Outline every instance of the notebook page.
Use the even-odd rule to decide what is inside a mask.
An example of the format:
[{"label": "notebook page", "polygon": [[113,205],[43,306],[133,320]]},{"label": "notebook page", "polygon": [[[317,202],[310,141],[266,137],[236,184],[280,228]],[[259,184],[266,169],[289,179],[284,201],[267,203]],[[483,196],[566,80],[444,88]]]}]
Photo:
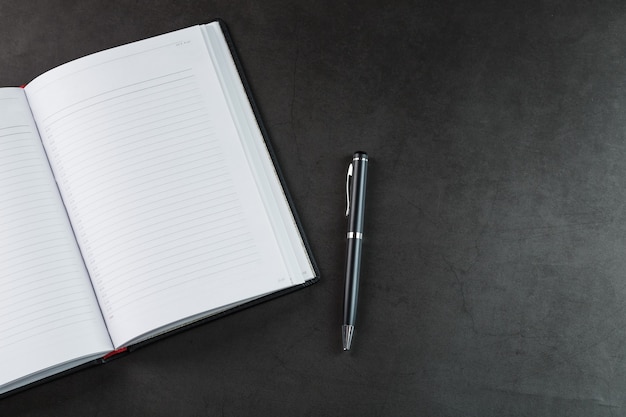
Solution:
[{"label": "notebook page", "polygon": [[112,347],[90,283],[34,124],[22,88],[2,88],[0,94],[0,210],[0,392],[5,390],[5,384],[47,368],[79,358],[110,351]]},{"label": "notebook page", "polygon": [[26,90],[91,276],[114,343],[119,346],[146,332],[197,314],[293,285],[274,236],[205,46],[199,27],[193,27],[102,52],[59,67],[34,80]]},{"label": "notebook page", "polygon": [[224,35],[219,24],[211,23],[201,27],[207,43],[210,56],[221,84],[227,93],[225,96],[242,140],[243,148],[249,163],[253,168],[258,188],[264,190],[261,194],[264,203],[268,210],[275,234],[283,252],[283,257],[289,265],[292,277],[299,277],[301,283],[315,277],[315,271],[281,184],[244,88],[237,74],[237,70]]}]

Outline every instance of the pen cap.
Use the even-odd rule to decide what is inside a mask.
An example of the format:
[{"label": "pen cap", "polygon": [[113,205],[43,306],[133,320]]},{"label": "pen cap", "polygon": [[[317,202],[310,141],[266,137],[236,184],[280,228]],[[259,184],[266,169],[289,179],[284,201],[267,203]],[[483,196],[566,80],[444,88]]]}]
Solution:
[{"label": "pen cap", "polygon": [[349,215],[348,231],[362,233],[363,231],[365,200],[368,163],[368,155],[364,152],[359,151],[359,152],[354,153],[352,163],[353,168],[351,185],[350,190],[350,205],[351,207]]}]

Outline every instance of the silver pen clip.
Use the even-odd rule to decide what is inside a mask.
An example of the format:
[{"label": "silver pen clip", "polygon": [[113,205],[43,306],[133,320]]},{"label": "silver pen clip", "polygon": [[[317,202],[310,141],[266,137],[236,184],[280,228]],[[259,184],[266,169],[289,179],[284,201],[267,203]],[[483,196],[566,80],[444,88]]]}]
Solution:
[{"label": "silver pen clip", "polygon": [[353,163],[350,163],[347,173],[346,182],[346,217],[350,216],[349,215],[350,207],[350,180],[353,175]]}]

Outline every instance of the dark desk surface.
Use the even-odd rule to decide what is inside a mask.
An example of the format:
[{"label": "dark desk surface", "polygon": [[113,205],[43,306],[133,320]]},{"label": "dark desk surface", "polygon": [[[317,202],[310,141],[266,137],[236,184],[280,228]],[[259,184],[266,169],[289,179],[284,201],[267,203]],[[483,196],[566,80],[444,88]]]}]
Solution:
[{"label": "dark desk surface", "polygon": [[[34,2],[0,2],[0,85],[18,85],[65,61],[112,46],[222,17],[230,28],[322,272],[322,280],[315,286],[159,341],[107,365],[84,370],[1,400],[1,416],[203,416],[536,416],[625,416],[626,412],[626,8],[623,1],[318,1],[101,1],[40,1]],[[351,153],[359,148],[370,153],[370,181],[360,311],[354,351],[341,352],[340,335],[345,225],[343,214],[345,169]]]}]

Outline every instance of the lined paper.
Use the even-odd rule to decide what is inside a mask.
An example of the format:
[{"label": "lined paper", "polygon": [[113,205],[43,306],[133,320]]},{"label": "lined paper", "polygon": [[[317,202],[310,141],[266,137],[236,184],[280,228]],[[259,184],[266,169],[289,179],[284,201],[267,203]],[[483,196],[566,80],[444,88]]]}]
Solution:
[{"label": "lined paper", "polygon": [[0,94],[0,210],[0,386],[22,376],[79,358],[110,351],[112,347],[88,277],[34,124],[22,88],[2,88]]},{"label": "lined paper", "polygon": [[194,27],[111,50],[64,65],[33,81],[26,90],[46,148],[114,343],[119,346],[142,334],[203,312],[289,286],[291,281],[248,164],[199,28]]}]

